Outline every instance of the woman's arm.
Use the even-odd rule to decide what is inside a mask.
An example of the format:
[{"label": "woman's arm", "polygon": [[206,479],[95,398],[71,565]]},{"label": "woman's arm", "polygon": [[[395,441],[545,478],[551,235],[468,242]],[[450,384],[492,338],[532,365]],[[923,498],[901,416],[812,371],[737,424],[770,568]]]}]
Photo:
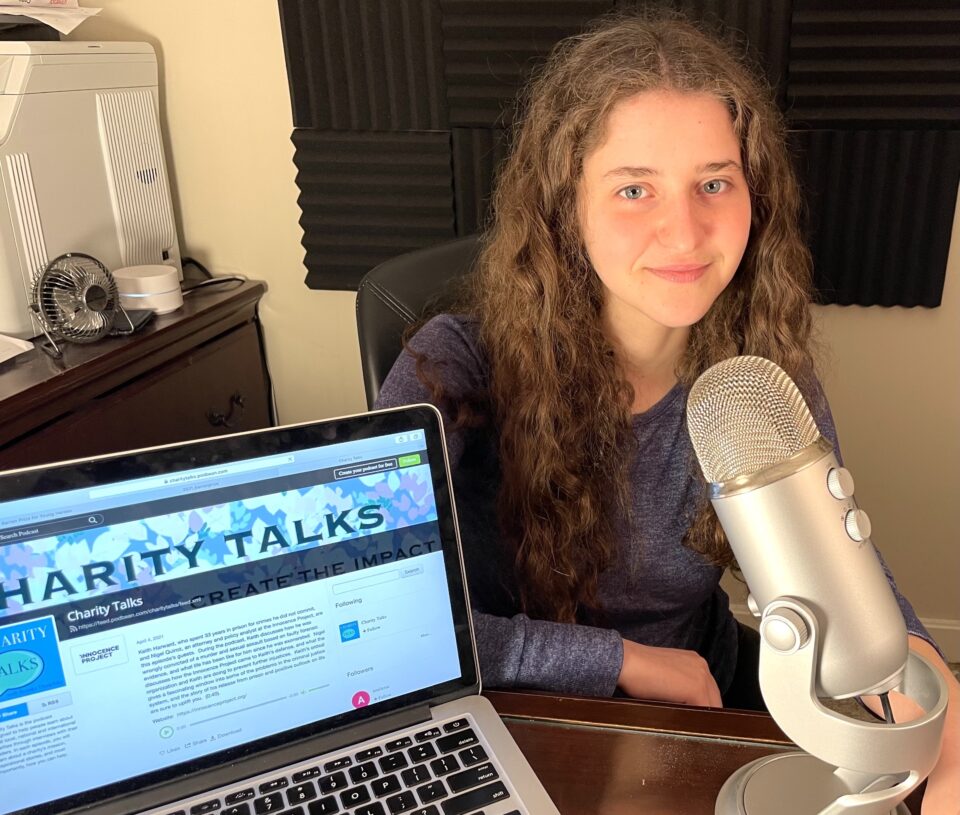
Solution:
[{"label": "woman's arm", "polygon": [[[955,815],[960,812],[960,684],[937,650],[926,640],[917,636],[909,635],[909,646],[912,651],[927,658],[946,680],[949,693],[948,707],[938,763],[928,777],[922,805],[922,815]],[[910,698],[892,691],[889,695],[894,721],[905,722],[919,717],[924,711]],[[878,696],[864,698],[865,703],[878,715],[882,717],[882,709]]]},{"label": "woman's arm", "polygon": [[617,688],[634,698],[722,708],[720,692],[705,660],[694,651],[646,646],[621,638],[617,631],[578,625],[532,620],[522,613],[508,619],[475,611],[473,617],[483,683],[489,687],[520,687],[589,696],[611,696]]},{"label": "woman's arm", "polygon": [[[960,684],[935,647],[921,637],[910,635],[908,639],[910,650],[925,657],[946,679],[949,694],[946,718],[938,763],[928,777],[922,805],[922,815],[955,815],[960,812]],[[888,694],[894,722],[907,722],[917,718],[925,712],[912,699],[893,690]],[[879,696],[866,696],[862,701],[880,718],[884,718]]]},{"label": "woman's arm", "polygon": [[623,664],[616,684],[626,695],[643,699],[718,708],[723,706],[720,691],[705,660],[695,651],[679,649],[645,646],[628,640],[623,640]]},{"label": "woman's arm", "polygon": [[922,815],[955,815],[960,812],[960,684],[936,649],[925,640],[915,636],[909,636],[911,650],[927,658],[945,678],[949,692],[949,699],[939,761],[928,778],[922,806]]},{"label": "woman's arm", "polygon": [[473,617],[482,680],[485,687],[524,688],[587,696],[611,696],[615,690],[624,652],[623,642],[616,631],[582,625],[533,620],[521,613],[507,618],[474,610]]}]

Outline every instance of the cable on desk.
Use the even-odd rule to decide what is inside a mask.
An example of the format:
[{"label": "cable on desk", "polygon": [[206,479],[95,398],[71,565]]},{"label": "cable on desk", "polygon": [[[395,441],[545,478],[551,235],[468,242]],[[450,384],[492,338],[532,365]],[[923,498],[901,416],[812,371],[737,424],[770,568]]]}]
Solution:
[{"label": "cable on desk", "polygon": [[203,288],[231,283],[241,284],[247,281],[247,277],[240,275],[226,275],[228,276],[213,277],[198,282],[182,288],[183,297],[185,297]]},{"label": "cable on desk", "polygon": [[[184,298],[202,288],[222,285],[229,283],[241,284],[248,279],[242,275],[228,275],[216,277],[201,263],[194,258],[185,256],[181,260],[182,267],[192,266],[199,270],[205,279],[181,287]],[[262,362],[270,398],[270,422],[275,425],[279,422],[276,395],[265,353],[265,344],[263,336],[262,325],[259,319],[259,309],[257,308],[255,323],[261,350]]]},{"label": "cable on desk", "polygon": [[259,315],[259,302],[255,308],[255,325],[259,341],[261,352],[261,360],[267,383],[267,386],[270,397],[270,415],[271,427],[280,424],[278,412],[276,394],[266,355],[266,344],[263,332],[263,326]]}]

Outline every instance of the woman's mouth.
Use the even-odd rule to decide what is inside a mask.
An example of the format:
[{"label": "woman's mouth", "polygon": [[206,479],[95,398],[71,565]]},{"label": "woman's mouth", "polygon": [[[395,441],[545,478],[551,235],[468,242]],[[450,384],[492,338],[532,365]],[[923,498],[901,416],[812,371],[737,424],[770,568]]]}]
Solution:
[{"label": "woman's mouth", "polygon": [[672,264],[654,267],[648,266],[647,271],[660,278],[675,283],[691,283],[700,279],[706,272],[711,263],[686,263],[684,264]]}]

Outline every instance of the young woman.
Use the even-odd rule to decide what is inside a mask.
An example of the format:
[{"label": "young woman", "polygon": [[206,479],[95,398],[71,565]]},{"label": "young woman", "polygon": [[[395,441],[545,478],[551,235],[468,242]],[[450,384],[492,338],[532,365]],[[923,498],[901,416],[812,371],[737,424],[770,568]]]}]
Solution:
[{"label": "young woman", "polygon": [[[766,90],[724,45],[676,18],[614,20],[560,44],[528,90],[510,155],[501,170],[488,231],[471,292],[458,312],[432,318],[411,340],[381,389],[380,406],[432,400],[444,413],[484,683],[488,686],[537,688],[591,695],[627,694],[634,697],[710,706],[759,705],[756,640],[736,623],[718,581],[733,557],[709,503],[684,424],[686,390],[706,367],[738,353],[768,357],[787,371],[804,391],[822,433],[836,443],[833,422],[812,368],[809,307],[811,261],[798,230],[799,196],[785,145],[783,123]],[[960,798],[960,690],[907,601],[897,593],[914,648],[935,660],[953,683],[954,702],[940,764],[930,780],[924,813],[955,811]]]}]

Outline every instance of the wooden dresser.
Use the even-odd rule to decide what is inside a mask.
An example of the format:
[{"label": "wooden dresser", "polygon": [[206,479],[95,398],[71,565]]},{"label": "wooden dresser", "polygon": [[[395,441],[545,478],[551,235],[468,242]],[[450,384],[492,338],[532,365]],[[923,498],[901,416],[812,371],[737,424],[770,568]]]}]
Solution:
[{"label": "wooden dresser", "polygon": [[132,337],[107,338],[88,345],[61,343],[63,362],[56,362],[38,348],[0,364],[0,470],[265,427],[272,424],[271,396],[256,306],[266,289],[263,283],[249,281],[240,285],[209,286],[192,293],[177,312],[157,317]]}]

